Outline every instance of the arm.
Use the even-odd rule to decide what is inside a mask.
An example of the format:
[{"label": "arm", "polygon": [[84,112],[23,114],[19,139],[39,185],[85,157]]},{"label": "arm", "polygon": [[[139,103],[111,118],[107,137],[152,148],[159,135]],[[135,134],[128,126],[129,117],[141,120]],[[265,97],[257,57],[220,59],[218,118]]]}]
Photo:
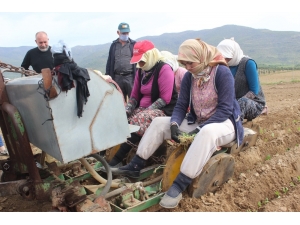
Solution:
[{"label": "arm", "polygon": [[260,89],[259,77],[256,64],[252,59],[248,60],[246,65],[245,72],[246,77],[248,84],[250,92],[251,91],[255,94],[257,95]]},{"label": "arm", "polygon": [[191,79],[191,73],[187,72],[183,78],[181,84],[181,90],[175,107],[171,117],[171,123],[175,123],[179,126],[180,126],[186,115],[189,105],[190,99]]},{"label": "arm", "polygon": [[29,52],[27,52],[25,56],[21,65],[21,67],[22,67],[26,70],[28,70],[30,66],[30,61]]},{"label": "arm", "polygon": [[106,70],[105,75],[110,75],[111,76],[110,72],[111,60],[111,56],[112,48],[113,44],[111,44],[109,51],[108,57],[106,65]]}]

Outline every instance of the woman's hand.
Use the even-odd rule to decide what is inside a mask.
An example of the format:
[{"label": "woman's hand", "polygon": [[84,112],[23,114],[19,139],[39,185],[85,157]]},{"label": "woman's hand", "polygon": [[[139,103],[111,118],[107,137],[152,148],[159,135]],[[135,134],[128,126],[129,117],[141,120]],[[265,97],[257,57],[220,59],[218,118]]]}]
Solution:
[{"label": "woman's hand", "polygon": [[183,133],[181,132],[176,124],[173,125],[172,124],[170,128],[171,130],[171,136],[172,140],[173,140],[178,143],[180,143],[180,141],[178,137]]}]

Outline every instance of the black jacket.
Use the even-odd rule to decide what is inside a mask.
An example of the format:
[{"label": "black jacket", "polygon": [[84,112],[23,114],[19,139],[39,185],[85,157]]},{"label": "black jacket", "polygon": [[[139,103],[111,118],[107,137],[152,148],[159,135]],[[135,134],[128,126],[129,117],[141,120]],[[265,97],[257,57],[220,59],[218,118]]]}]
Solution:
[{"label": "black jacket", "polygon": [[[119,38],[115,40],[114,40],[110,47],[109,52],[109,54],[106,66],[106,70],[105,75],[110,75],[114,81],[115,79],[114,68],[115,60],[114,62],[115,56],[116,43],[119,42]],[[133,48],[136,41],[133,40],[129,38],[130,43],[131,55],[133,55]],[[136,64],[132,64],[133,78],[133,82],[134,80],[134,79],[136,71]]]}]

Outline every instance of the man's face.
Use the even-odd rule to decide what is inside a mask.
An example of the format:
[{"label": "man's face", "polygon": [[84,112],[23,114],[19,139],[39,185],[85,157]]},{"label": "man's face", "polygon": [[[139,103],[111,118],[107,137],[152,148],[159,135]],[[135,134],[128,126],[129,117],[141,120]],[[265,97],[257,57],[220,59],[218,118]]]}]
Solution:
[{"label": "man's face", "polygon": [[48,47],[48,42],[49,40],[47,36],[48,35],[43,34],[39,34],[36,38],[36,40],[35,41],[38,47],[41,51],[47,51],[49,46]]}]

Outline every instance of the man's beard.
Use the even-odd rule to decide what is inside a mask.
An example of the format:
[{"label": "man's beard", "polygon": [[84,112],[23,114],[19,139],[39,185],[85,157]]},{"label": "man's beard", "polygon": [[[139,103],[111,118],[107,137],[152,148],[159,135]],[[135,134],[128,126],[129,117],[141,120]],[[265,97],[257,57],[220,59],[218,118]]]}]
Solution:
[{"label": "man's beard", "polygon": [[49,46],[46,46],[48,47],[41,49],[43,48],[38,47],[40,51],[45,52],[49,49]]}]

